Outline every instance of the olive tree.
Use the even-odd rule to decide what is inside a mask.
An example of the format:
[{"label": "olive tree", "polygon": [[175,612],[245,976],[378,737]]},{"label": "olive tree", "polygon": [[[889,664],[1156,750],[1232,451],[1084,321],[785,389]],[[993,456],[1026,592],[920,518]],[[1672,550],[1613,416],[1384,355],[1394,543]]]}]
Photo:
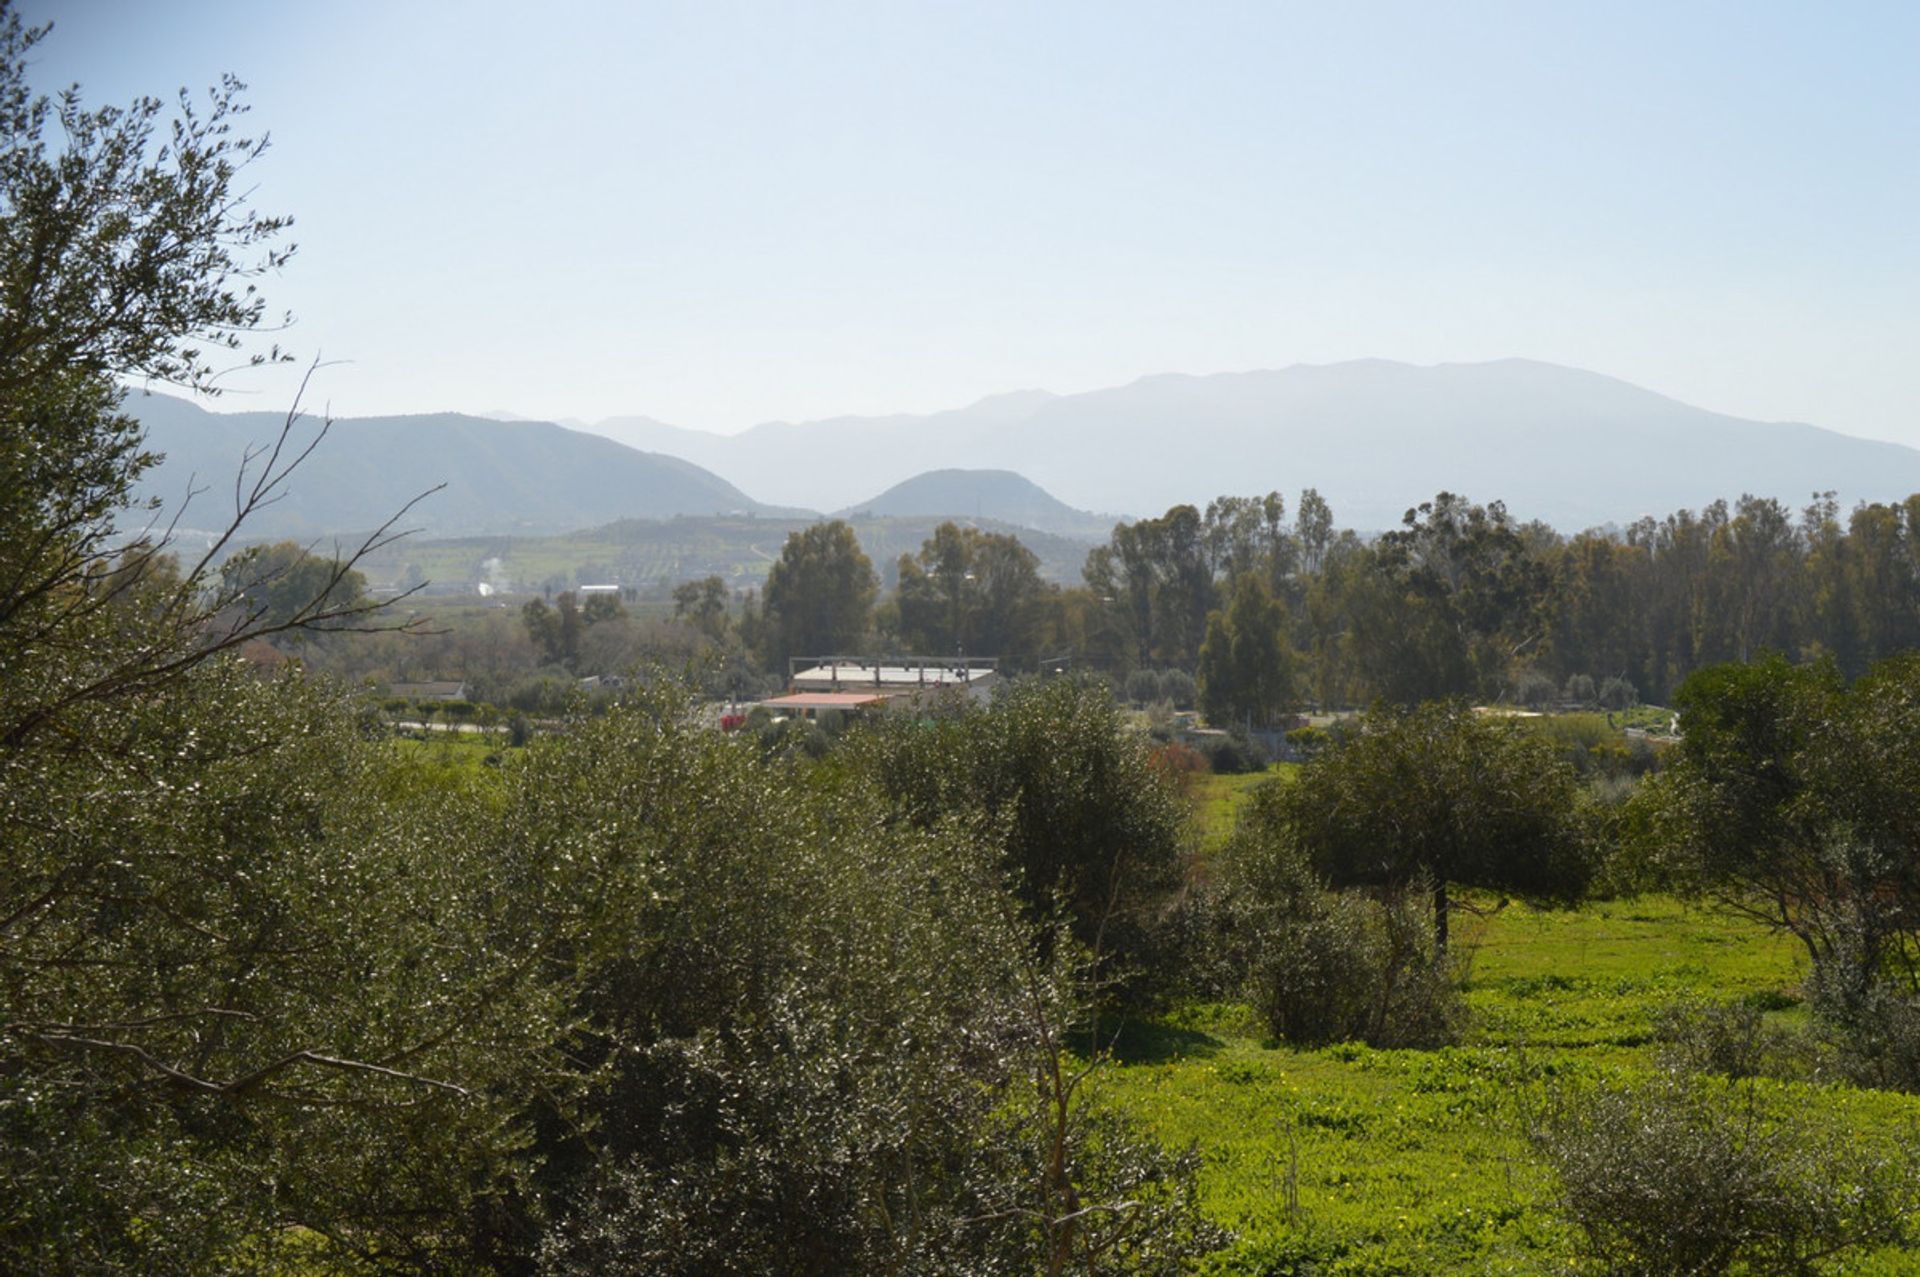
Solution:
[{"label": "olive tree", "polygon": [[512,776],[500,820],[486,832],[501,862],[528,867],[515,896],[540,912],[568,916],[582,1021],[568,1048],[595,1080],[578,1111],[554,1110],[538,1123],[540,1208],[497,1222],[495,1254],[531,1253],[546,1272],[1033,1272],[1093,1257],[1074,1271],[1170,1272],[1209,1247],[1213,1234],[1198,1216],[1192,1160],[1167,1154],[1099,1101],[1066,1040],[1080,1013],[1074,949],[1063,943],[1044,953],[1038,930],[1007,891],[991,833],[959,812],[925,823],[889,820],[885,796],[867,785],[838,785],[836,766],[763,762],[750,741],[703,728],[687,702],[660,688],[535,750]]},{"label": "olive tree", "polygon": [[1006,865],[1032,916],[1049,916],[1056,905],[1064,906],[1073,934],[1105,956],[1138,963],[1149,960],[1161,911],[1182,884],[1188,847],[1186,811],[1168,776],[1153,764],[1149,739],[1126,728],[1106,684],[1070,678],[1029,679],[1010,684],[986,707],[954,707],[951,713],[924,722],[901,716],[854,740],[846,761],[895,802],[900,819],[927,827],[963,815],[982,819],[1002,843]]},{"label": "olive tree", "polygon": [[264,634],[382,622],[351,591],[354,555],[332,562],[307,596],[270,607],[212,570],[252,510],[271,498],[308,447],[288,433],[248,465],[212,550],[181,563],[150,512],[128,510],[130,485],[155,460],[120,407],[126,378],[209,390],[220,360],[266,317],[254,280],[287,260],[276,240],[287,221],[250,210],[240,177],[266,141],[242,137],[240,85],[226,80],[206,99],[87,110],[76,92],[38,97],[25,80],[30,52],[43,36],[0,5],[0,1091],[0,1175],[8,1186],[0,1265],[10,1271],[206,1271],[267,1264],[290,1237],[334,1267],[435,1263],[473,1199],[499,1189],[516,1134],[509,1095],[566,1073],[554,1049],[563,1001],[528,976],[543,946],[498,927],[490,874],[459,844],[420,854],[470,818],[457,793],[413,792],[362,744],[352,706],[295,673],[267,683],[224,656]]},{"label": "olive tree", "polygon": [[1578,781],[1551,743],[1514,720],[1483,717],[1456,703],[1430,703],[1409,711],[1378,707],[1368,713],[1364,725],[1303,765],[1296,782],[1276,792],[1271,819],[1284,837],[1333,883],[1399,890],[1418,885],[1431,895],[1436,952],[1447,949],[1450,884],[1480,887],[1548,900],[1575,900],[1586,886],[1590,866],[1575,818]]},{"label": "olive tree", "polygon": [[1637,850],[1684,891],[1797,938],[1812,961],[1816,1009],[1842,1029],[1862,1079],[1908,1087],[1920,1086],[1920,834],[1920,712],[1915,709],[1920,663],[1914,656],[1891,657],[1848,686],[1830,663],[1795,666],[1776,656],[1752,664],[1711,667],[1691,675],[1676,694],[1682,737],[1669,762],[1635,797],[1628,824]]}]

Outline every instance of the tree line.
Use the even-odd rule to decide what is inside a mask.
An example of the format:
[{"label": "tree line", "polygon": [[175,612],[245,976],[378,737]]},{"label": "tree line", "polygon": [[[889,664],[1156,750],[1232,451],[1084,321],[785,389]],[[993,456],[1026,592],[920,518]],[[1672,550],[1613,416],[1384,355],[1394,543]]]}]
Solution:
[{"label": "tree line", "polygon": [[1828,492],[1794,513],[1776,499],[1752,496],[1570,536],[1447,492],[1407,512],[1401,526],[1372,537],[1337,527],[1329,505],[1309,487],[1291,519],[1283,496],[1227,497],[1122,525],[1088,555],[1080,585],[1063,588],[1041,580],[1033,557],[1015,538],[949,523],[899,564],[899,589],[887,599],[848,525],[827,522],[791,536],[758,599],[749,598],[740,622],[742,640],[772,669],[790,656],[894,650],[1000,656],[1018,669],[1056,658],[1122,678],[1137,669],[1194,674],[1209,708],[1226,721],[1267,720],[1296,705],[1351,706],[1382,700],[1403,704],[1455,696],[1479,700],[1663,702],[1692,670],[1776,650],[1800,660],[1830,656],[1846,675],[1920,642],[1920,495],[1898,504],[1863,503],[1844,514]]}]

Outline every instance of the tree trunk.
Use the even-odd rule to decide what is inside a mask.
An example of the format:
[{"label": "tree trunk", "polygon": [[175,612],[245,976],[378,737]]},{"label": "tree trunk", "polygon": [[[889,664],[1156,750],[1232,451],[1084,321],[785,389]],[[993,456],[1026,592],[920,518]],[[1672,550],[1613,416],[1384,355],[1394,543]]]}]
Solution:
[{"label": "tree trunk", "polygon": [[1437,961],[1445,957],[1449,939],[1449,900],[1446,881],[1442,878],[1436,878],[1433,890],[1435,939],[1435,956]]}]

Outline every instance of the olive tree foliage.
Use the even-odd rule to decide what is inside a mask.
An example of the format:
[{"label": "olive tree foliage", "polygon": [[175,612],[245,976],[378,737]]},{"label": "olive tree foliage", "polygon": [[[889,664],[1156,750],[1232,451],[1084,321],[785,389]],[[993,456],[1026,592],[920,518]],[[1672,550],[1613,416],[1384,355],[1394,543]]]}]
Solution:
[{"label": "olive tree foliage", "polygon": [[497,1184],[517,1139],[506,1100],[510,1078],[544,1071],[555,1034],[538,985],[519,982],[538,949],[495,932],[484,870],[431,832],[460,823],[449,796],[415,793],[367,760],[350,709],[297,677],[266,685],[220,657],[251,638],[321,625],[375,623],[363,603],[333,599],[352,574],[352,555],[335,562],[312,597],[276,613],[222,583],[210,567],[252,509],[271,498],[302,451],[285,436],[237,482],[226,531],[204,557],[177,564],[162,528],[141,529],[125,510],[130,484],[153,461],[120,406],[119,377],[209,387],[215,360],[265,316],[250,279],[285,260],[273,241],[286,222],[250,212],[236,182],[265,141],[238,138],[239,85],[225,81],[206,102],[85,110],[75,92],[36,98],[24,80],[28,53],[42,36],[0,10],[0,1176],[0,1267],[10,1271],[205,1271],[267,1264],[292,1225],[336,1242],[341,1264],[420,1266],[477,1193]]},{"label": "olive tree foliage", "polygon": [[1413,893],[1376,893],[1332,887],[1290,835],[1286,780],[1273,780],[1254,790],[1220,859],[1216,914],[1227,975],[1276,1036],[1300,1047],[1359,1039],[1377,1047],[1433,1047],[1455,1040],[1465,1018],[1453,969],[1437,949],[1433,916]]},{"label": "olive tree foliage", "polygon": [[1557,1207],[1582,1231],[1588,1253],[1603,1271],[1627,1277],[1708,1277],[1733,1271],[1784,1275],[1850,1271],[1863,1250],[1911,1244],[1920,1195],[1920,1162],[1911,1146],[1876,1146],[1800,1106],[1788,1110],[1781,1095],[1753,1081],[1737,1084],[1672,1070],[1659,1070],[1642,1080],[1564,1087],[1528,1116],[1529,1135],[1558,1181]]},{"label": "olive tree foliage", "polygon": [[1682,737],[1665,768],[1637,794],[1629,815],[1633,846],[1682,889],[1797,938],[1812,961],[1815,1010],[1841,1033],[1842,1057],[1859,1081],[1920,1089],[1920,802],[1919,657],[1888,658],[1848,686],[1831,664],[1792,666],[1781,657],[1699,671],[1676,694]]},{"label": "olive tree foliage", "polygon": [[1552,743],[1512,720],[1481,717],[1458,703],[1430,703],[1408,711],[1379,706],[1368,712],[1361,732],[1344,737],[1303,765],[1296,783],[1276,790],[1268,817],[1278,833],[1335,885],[1362,885],[1397,892],[1416,887],[1431,898],[1436,952],[1447,949],[1450,884],[1480,887],[1550,901],[1577,900],[1590,876],[1590,860],[1576,817],[1577,779]]},{"label": "olive tree foliage", "polygon": [[872,787],[838,783],[839,772],[760,760],[751,742],[702,728],[688,703],[663,690],[539,748],[511,778],[496,854],[529,866],[581,866],[562,892],[530,882],[549,910],[572,910],[582,1025],[569,1050],[594,1076],[584,1106],[542,1120],[536,1202],[496,1222],[490,1244],[498,1262],[530,1255],[549,1273],[1040,1272],[1057,1256],[1099,1252],[1100,1263],[1060,1271],[1171,1272],[1209,1244],[1194,1201],[1192,1166],[1145,1141],[1078,1087],[1062,1039],[1079,1012],[1070,946],[1043,957],[1038,934],[1006,890],[993,839],[969,812],[921,823],[891,821]]},{"label": "olive tree foliage", "polygon": [[297,674],[269,683],[224,660],[206,664],[156,695],[92,707],[66,720],[79,737],[0,753],[0,1155],[9,1189],[0,1236],[0,1266],[12,1271],[213,1271],[271,1259],[294,1225],[333,1241],[320,1268],[414,1268],[442,1251],[475,1197],[505,1184],[516,1146],[514,1093],[562,1083],[558,1025],[569,1008],[537,974],[545,947],[528,927],[507,925],[491,862],[447,830],[469,827],[478,814],[463,795],[410,779],[362,741],[351,705]]},{"label": "olive tree foliage", "polygon": [[[292,249],[275,243],[290,221],[251,210],[237,185],[267,140],[238,133],[245,111],[239,82],[226,78],[203,102],[184,94],[172,113],[157,99],[89,110],[74,89],[50,99],[36,94],[26,80],[28,55],[48,29],[27,29],[9,6],[0,11],[0,741],[19,746],[80,705],[150,690],[214,653],[265,634],[318,626],[351,627],[369,610],[338,595],[357,554],[336,558],[327,589],[275,616],[220,583],[211,571],[251,511],[272,500],[301,456],[319,440],[299,441],[292,414],[278,442],[247,460],[210,549],[178,570],[165,594],[141,588],[169,554],[168,528],[125,508],[133,482],[158,459],[142,448],[138,424],[120,411],[123,379],[154,381],[213,392],[224,354],[254,362],[281,358],[277,349],[243,358],[236,353],[267,316],[255,279],[284,265]],[[99,643],[92,638],[118,600],[136,591],[154,622],[137,642]],[[361,545],[361,554],[385,542],[391,523]]]},{"label": "olive tree foliage", "polygon": [[907,822],[929,827],[958,813],[978,813],[1002,844],[1004,860],[1032,916],[1042,917],[1063,906],[1075,938],[1108,959],[1140,963],[1154,951],[1159,916],[1184,881],[1188,850],[1185,809],[1168,776],[1153,764],[1149,739],[1126,728],[1106,684],[1060,676],[1021,680],[1003,688],[988,707],[956,706],[950,714],[920,723],[898,716],[850,741],[846,763],[877,783]]},{"label": "olive tree foliage", "polygon": [[1817,965],[1846,960],[1867,970],[1900,974],[1916,992],[1920,985],[1911,975],[1920,931],[1920,776],[1920,713],[1912,705],[1920,683],[1920,662],[1909,656],[1885,661],[1849,687],[1830,663],[1796,666],[1775,655],[1752,665],[1722,665],[1694,673],[1676,693],[1682,740],[1669,755],[1669,765],[1635,798],[1635,828],[1645,853],[1682,887],[1796,937]]}]

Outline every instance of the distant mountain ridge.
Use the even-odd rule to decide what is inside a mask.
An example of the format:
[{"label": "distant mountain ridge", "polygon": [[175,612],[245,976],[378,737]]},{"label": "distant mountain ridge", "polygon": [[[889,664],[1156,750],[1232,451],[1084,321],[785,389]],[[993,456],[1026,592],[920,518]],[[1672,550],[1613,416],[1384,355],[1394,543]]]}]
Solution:
[{"label": "distant mountain ridge", "polygon": [[845,519],[861,514],[885,517],[940,516],[985,519],[1090,542],[1105,541],[1118,519],[1071,508],[1023,476],[1007,470],[955,469],[931,470],[899,483],[873,498],[855,503],[835,515]]},{"label": "distant mountain ridge", "polygon": [[1814,491],[1836,490],[1843,502],[1898,499],[1920,490],[1920,451],[1795,423],[1759,423],[1701,409],[1603,374],[1513,358],[1487,363],[1419,366],[1379,359],[1201,376],[1158,374],[1118,387],[1071,395],[1019,392],[943,413],[768,423],[728,437],[654,423],[632,436],[723,474],[762,499],[841,509],[931,469],[1011,469],[1070,506],[1152,516],[1181,501],[1202,505],[1213,496],[1318,487],[1342,525],[1371,530],[1395,526],[1406,509],[1444,489],[1484,500],[1502,499],[1518,517],[1543,519],[1564,531],[1655,516],[1748,492],[1798,502]]},{"label": "distant mountain ridge", "polygon": [[[534,421],[504,421],[449,414],[335,420],[324,442],[294,471],[284,498],[257,511],[244,530],[252,538],[352,533],[376,528],[419,493],[444,482],[446,488],[415,507],[401,524],[437,537],[484,533],[556,534],[617,519],[736,513],[787,516],[797,512],[761,504],[718,476],[680,458],[639,452],[601,436]],[[186,506],[181,525],[191,528],[221,527],[232,516],[234,479],[243,455],[277,437],[284,413],[213,413],[180,398],[134,394],[125,406],[145,427],[147,448],[165,454],[164,462],[144,475],[136,496],[160,498],[168,515],[179,508],[191,483],[206,490]],[[295,447],[311,439],[321,423],[310,417],[296,426]]]}]

